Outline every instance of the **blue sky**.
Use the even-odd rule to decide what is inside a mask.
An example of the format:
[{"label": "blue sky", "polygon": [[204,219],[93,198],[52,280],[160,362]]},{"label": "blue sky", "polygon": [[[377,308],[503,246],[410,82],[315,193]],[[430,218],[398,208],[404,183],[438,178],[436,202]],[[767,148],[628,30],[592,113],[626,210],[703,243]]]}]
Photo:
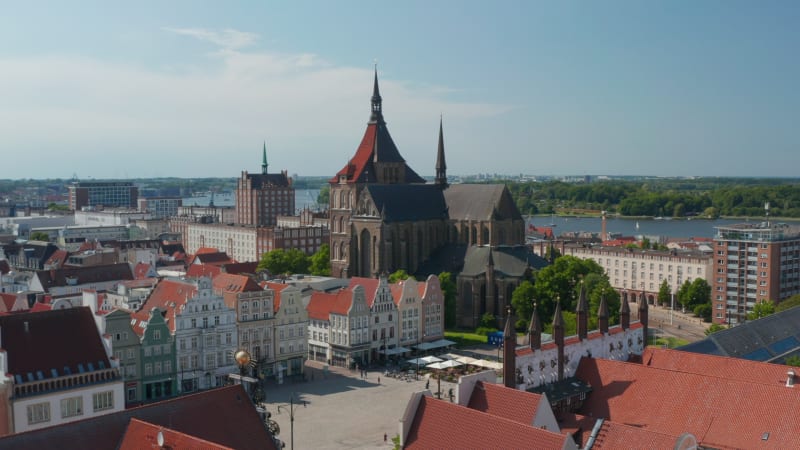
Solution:
[{"label": "blue sky", "polygon": [[355,153],[369,116],[373,61],[377,59],[386,119],[395,142],[408,162],[420,174],[433,175],[439,116],[443,115],[449,173],[660,175],[665,176],[798,176],[800,99],[800,1],[610,1],[606,2],[470,1],[434,1],[373,2],[353,1],[152,2],[18,2],[4,5],[0,28],[0,178],[93,178],[238,176],[241,170],[259,171],[262,142],[266,140],[271,171],[284,170],[302,175],[332,175]]}]

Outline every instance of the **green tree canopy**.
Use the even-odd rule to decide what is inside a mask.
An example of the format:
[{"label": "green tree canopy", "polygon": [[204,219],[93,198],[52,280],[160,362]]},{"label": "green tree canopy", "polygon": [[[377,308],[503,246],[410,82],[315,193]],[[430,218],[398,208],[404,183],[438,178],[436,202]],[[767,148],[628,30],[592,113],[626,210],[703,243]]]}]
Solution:
[{"label": "green tree canopy", "polygon": [[328,244],[323,244],[317,252],[310,257],[310,274],[318,276],[330,276],[331,272],[330,261],[330,249]]},{"label": "green tree canopy", "polygon": [[445,327],[451,329],[456,326],[456,314],[457,292],[456,285],[453,279],[452,273],[448,272],[441,272],[438,277],[444,297],[444,307]]},{"label": "green tree canopy", "polygon": [[33,241],[41,241],[48,242],[49,240],[49,234],[45,232],[37,231],[35,231],[30,234],[29,239]]},{"label": "green tree canopy", "polygon": [[775,312],[779,312],[784,311],[793,307],[800,305],[800,293],[799,295],[795,295],[784,300],[778,303],[775,308]]},{"label": "green tree canopy", "polygon": [[764,300],[756,303],[753,308],[753,311],[747,314],[747,320],[755,320],[775,313],[775,305],[772,301]]},{"label": "green tree canopy", "polygon": [[688,306],[694,307],[700,305],[711,305],[711,287],[705,279],[701,278],[696,278],[690,285],[688,291]]},{"label": "green tree canopy", "polygon": [[511,301],[517,320],[517,329],[524,329],[528,327],[532,315],[535,292],[534,284],[528,280],[524,280],[513,292]]},{"label": "green tree canopy", "polygon": [[710,327],[704,331],[707,336],[714,333],[728,328],[718,323],[714,323],[709,326]]},{"label": "green tree canopy", "polygon": [[796,367],[800,367],[800,356],[798,355],[791,355],[785,358],[785,363],[786,365]]},{"label": "green tree canopy", "polygon": [[391,284],[396,283],[399,281],[405,280],[412,277],[404,270],[403,269],[399,269],[388,276],[388,282]]},{"label": "green tree canopy", "polygon": [[303,252],[298,249],[291,249],[287,250],[281,249],[276,249],[264,254],[258,266],[258,270],[267,270],[274,275],[292,273],[302,273],[304,274],[309,272],[310,260]]},{"label": "green tree canopy", "polygon": [[659,304],[664,305],[671,305],[671,291],[668,283],[665,278],[660,285],[659,290],[657,297]]},{"label": "green tree canopy", "polygon": [[327,185],[322,186],[320,189],[317,200],[318,205],[325,205],[329,204],[330,189],[330,185],[325,184]]}]

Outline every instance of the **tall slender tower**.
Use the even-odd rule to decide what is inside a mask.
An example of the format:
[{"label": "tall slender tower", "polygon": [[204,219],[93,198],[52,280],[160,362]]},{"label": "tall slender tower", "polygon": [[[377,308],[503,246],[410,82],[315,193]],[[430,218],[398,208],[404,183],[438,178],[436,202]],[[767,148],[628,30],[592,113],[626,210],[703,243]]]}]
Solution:
[{"label": "tall slender tower", "polygon": [[442,119],[440,115],[440,125],[438,147],[435,171],[435,184],[443,187],[447,187],[447,182],[446,167],[444,147],[443,134]]},{"label": "tall slender tower", "polygon": [[555,341],[557,348],[557,367],[558,381],[563,380],[564,374],[564,348],[565,342],[564,335],[565,331],[564,326],[564,322],[560,302],[557,298],[557,302],[552,327]]},{"label": "tall slender tower", "polygon": [[576,310],[577,328],[577,332],[579,340],[586,340],[588,333],[588,304],[586,296],[585,284],[581,282],[579,298]]},{"label": "tall slender tower", "polygon": [[608,334],[609,328],[609,315],[608,306],[605,295],[602,295],[598,309],[598,325],[599,329],[602,334]]},{"label": "tall slender tower", "polygon": [[541,338],[542,328],[540,319],[538,314],[536,301],[533,305],[533,311],[530,324],[529,333],[529,346],[532,351],[539,350],[541,347]]},{"label": "tall slender tower", "polygon": [[503,377],[505,386],[511,388],[516,389],[516,349],[515,318],[510,305],[507,309],[507,318],[504,330],[503,343]]}]

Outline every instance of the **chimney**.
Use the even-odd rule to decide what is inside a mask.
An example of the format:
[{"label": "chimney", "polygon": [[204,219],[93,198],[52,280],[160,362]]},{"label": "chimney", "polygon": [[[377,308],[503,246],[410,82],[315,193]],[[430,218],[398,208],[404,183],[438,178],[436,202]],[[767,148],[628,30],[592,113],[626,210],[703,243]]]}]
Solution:
[{"label": "chimney", "polygon": [[578,338],[581,340],[586,340],[588,332],[588,305],[586,295],[585,284],[581,280],[581,285],[578,303],[576,308],[577,330]]},{"label": "chimney", "polygon": [[620,315],[620,324],[623,330],[627,330],[630,326],[630,308],[627,299],[622,294],[621,298]]},{"label": "chimney", "polygon": [[560,304],[560,300],[557,300],[552,329],[553,328],[554,339],[557,347],[557,357],[558,381],[563,380],[564,370],[564,323]]},{"label": "chimney", "polygon": [[533,311],[530,324],[529,331],[529,346],[532,351],[539,350],[541,347],[541,336],[542,328],[537,309],[537,305],[534,301],[533,307]]},{"label": "chimney", "polygon": [[511,306],[507,306],[507,318],[504,331],[503,342],[503,378],[505,386],[513,389],[517,389],[516,376],[516,344],[515,323],[514,316],[512,312]]},{"label": "chimney", "polygon": [[787,376],[786,387],[793,387],[794,385],[794,381],[795,373],[793,369],[791,369],[787,372]]},{"label": "chimney", "polygon": [[600,303],[598,309],[598,321],[599,331],[603,334],[608,334],[609,324],[609,315],[607,302],[604,293],[601,297]]}]

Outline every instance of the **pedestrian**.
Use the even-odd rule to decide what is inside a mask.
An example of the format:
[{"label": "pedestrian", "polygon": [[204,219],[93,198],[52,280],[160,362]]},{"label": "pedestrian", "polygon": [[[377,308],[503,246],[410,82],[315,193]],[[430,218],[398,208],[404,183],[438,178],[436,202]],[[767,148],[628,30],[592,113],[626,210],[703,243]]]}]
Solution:
[{"label": "pedestrian", "polygon": [[387,435],[385,432],[383,438],[385,444],[387,441]]},{"label": "pedestrian", "polygon": [[378,375],[377,381],[379,385],[380,383],[380,377]]}]

